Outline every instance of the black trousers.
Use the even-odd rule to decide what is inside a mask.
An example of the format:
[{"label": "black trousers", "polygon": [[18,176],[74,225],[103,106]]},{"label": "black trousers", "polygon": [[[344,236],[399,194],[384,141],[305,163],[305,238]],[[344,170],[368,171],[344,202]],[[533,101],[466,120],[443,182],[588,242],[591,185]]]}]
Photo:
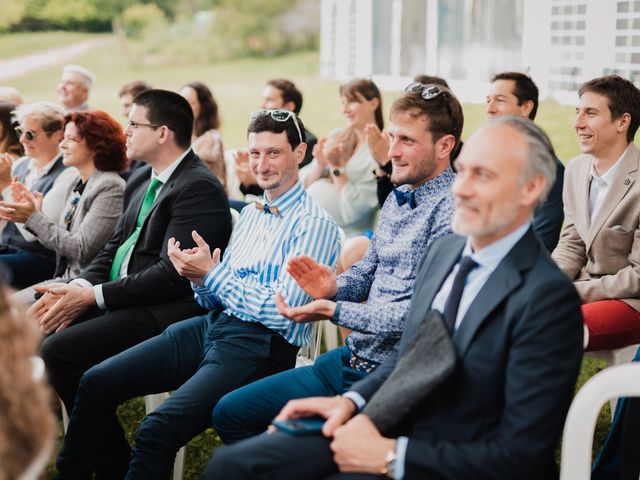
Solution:
[{"label": "black trousers", "polygon": [[382,479],[387,477],[381,475],[359,474],[339,474],[329,446],[331,441],[321,435],[296,436],[281,432],[263,434],[226,447],[217,448],[205,472],[205,480],[233,479],[238,480],[277,480],[320,479],[353,480]]},{"label": "black trousers", "polygon": [[[98,309],[93,309],[76,322],[60,332],[49,335],[42,343],[40,353],[45,363],[49,381],[64,403],[68,413],[71,414],[80,379],[85,371],[97,364],[147,339],[160,334],[162,329],[149,309],[141,307],[116,310],[103,315]],[[196,304],[184,303],[184,314],[176,317],[175,322],[202,314],[206,311]]]}]

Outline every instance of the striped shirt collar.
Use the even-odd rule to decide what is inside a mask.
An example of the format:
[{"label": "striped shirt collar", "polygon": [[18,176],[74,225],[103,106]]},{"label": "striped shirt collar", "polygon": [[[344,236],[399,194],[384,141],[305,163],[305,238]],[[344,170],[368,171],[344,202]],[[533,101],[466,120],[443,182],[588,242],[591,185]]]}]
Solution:
[{"label": "striped shirt collar", "polygon": [[263,197],[264,204],[269,207],[276,207],[281,215],[282,215],[292,206],[296,204],[304,194],[304,190],[298,180],[289,190],[288,190],[276,198],[271,203],[267,202],[266,191]]}]

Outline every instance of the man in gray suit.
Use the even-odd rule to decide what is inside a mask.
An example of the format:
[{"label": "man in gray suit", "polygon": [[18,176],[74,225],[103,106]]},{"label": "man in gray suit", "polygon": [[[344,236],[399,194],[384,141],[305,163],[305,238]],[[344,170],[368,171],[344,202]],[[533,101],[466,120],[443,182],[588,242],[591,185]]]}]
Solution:
[{"label": "man in gray suit", "polygon": [[[277,421],[314,415],[326,418],[321,434],[300,437],[281,432],[265,434],[217,451],[205,478],[326,478],[336,478],[457,479],[547,479],[557,475],[553,453],[572,395],[582,356],[582,329],[580,302],[570,281],[559,271],[534,233],[530,223],[536,206],[544,200],[554,180],[555,164],[550,143],[545,134],[529,120],[507,116],[492,120],[469,139],[457,161],[458,173],[452,189],[457,202],[452,227],[460,236],[439,239],[427,251],[420,265],[405,330],[396,351],[375,371],[340,397],[293,400],[281,411]],[[452,372],[442,366],[442,358],[429,348],[431,332],[422,327],[435,325],[434,335],[443,330],[445,323],[458,361]],[[420,395],[408,395],[416,383],[426,386]],[[387,408],[372,415],[370,406],[383,403]],[[443,321],[433,311],[442,312]]]},{"label": "man in gray suit", "polygon": [[604,76],[589,81],[581,85],[575,125],[582,152],[567,165],[564,191],[565,223],[559,243],[552,256],[558,265],[572,280],[583,302],[582,312],[589,335],[588,350],[610,349],[640,343],[640,300],[638,296],[640,287],[640,182],[636,183],[640,173],[640,151],[632,142],[640,123],[640,91],[629,81],[617,76]]}]

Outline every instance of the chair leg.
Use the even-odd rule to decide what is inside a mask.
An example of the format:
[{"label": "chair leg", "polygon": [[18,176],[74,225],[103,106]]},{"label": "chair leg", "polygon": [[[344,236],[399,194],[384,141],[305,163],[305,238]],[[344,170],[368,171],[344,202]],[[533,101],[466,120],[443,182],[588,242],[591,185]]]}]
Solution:
[{"label": "chair leg", "polygon": [[[617,349],[586,352],[586,355],[604,360],[607,366],[610,367],[626,363],[630,363],[638,349],[639,345],[629,345],[631,346],[622,347]],[[609,402],[610,404],[611,415],[613,420],[618,398],[611,398]],[[588,333],[585,328],[585,333],[588,339]]]},{"label": "chair leg", "polygon": [[[163,393],[147,395],[144,397],[145,409],[146,413],[149,414],[159,407],[169,396],[168,391]],[[174,461],[173,476],[173,480],[182,480],[185,460],[185,445],[178,452]]]},{"label": "chair leg", "polygon": [[60,402],[61,406],[62,416],[63,425],[64,433],[66,434],[68,428],[69,422],[69,417],[64,404],[61,400]]}]

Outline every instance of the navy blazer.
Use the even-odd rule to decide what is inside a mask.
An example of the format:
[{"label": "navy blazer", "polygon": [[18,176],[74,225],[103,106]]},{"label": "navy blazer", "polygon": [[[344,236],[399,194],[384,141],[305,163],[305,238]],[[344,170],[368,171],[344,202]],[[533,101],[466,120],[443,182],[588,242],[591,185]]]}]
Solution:
[{"label": "navy blazer", "polygon": [[166,302],[186,301],[195,304],[189,282],[177,273],[167,255],[168,238],[175,237],[184,249],[195,246],[191,232],[196,229],[212,249],[218,247],[225,250],[231,233],[231,218],[228,201],[220,182],[191,150],[172,174],[156,198],[143,224],[128,265],[128,276],[114,281],[109,280],[111,266],[118,247],[129,237],[136,227],[138,213],[151,178],[151,168],[147,166],[136,169],[127,182],[124,201],[125,209],[111,238],[85,270],[79,276],[94,284],[103,284],[103,293],[106,305],[111,310],[130,307],[159,306],[151,311],[162,328],[180,318],[182,307],[168,308]]},{"label": "navy blazer", "polygon": [[[556,266],[530,228],[501,262],[474,300],[453,337],[459,360],[454,374],[422,402],[391,432],[382,432],[390,436],[407,435],[409,439],[405,463],[405,479],[431,478],[446,479],[549,479],[557,476],[553,453],[571,401],[581,361],[583,329],[579,298],[571,282]],[[368,400],[387,377],[431,305],[435,296],[460,257],[466,238],[455,236],[437,240],[426,252],[417,273],[416,284],[404,333],[394,353],[371,375],[351,388]]]}]

